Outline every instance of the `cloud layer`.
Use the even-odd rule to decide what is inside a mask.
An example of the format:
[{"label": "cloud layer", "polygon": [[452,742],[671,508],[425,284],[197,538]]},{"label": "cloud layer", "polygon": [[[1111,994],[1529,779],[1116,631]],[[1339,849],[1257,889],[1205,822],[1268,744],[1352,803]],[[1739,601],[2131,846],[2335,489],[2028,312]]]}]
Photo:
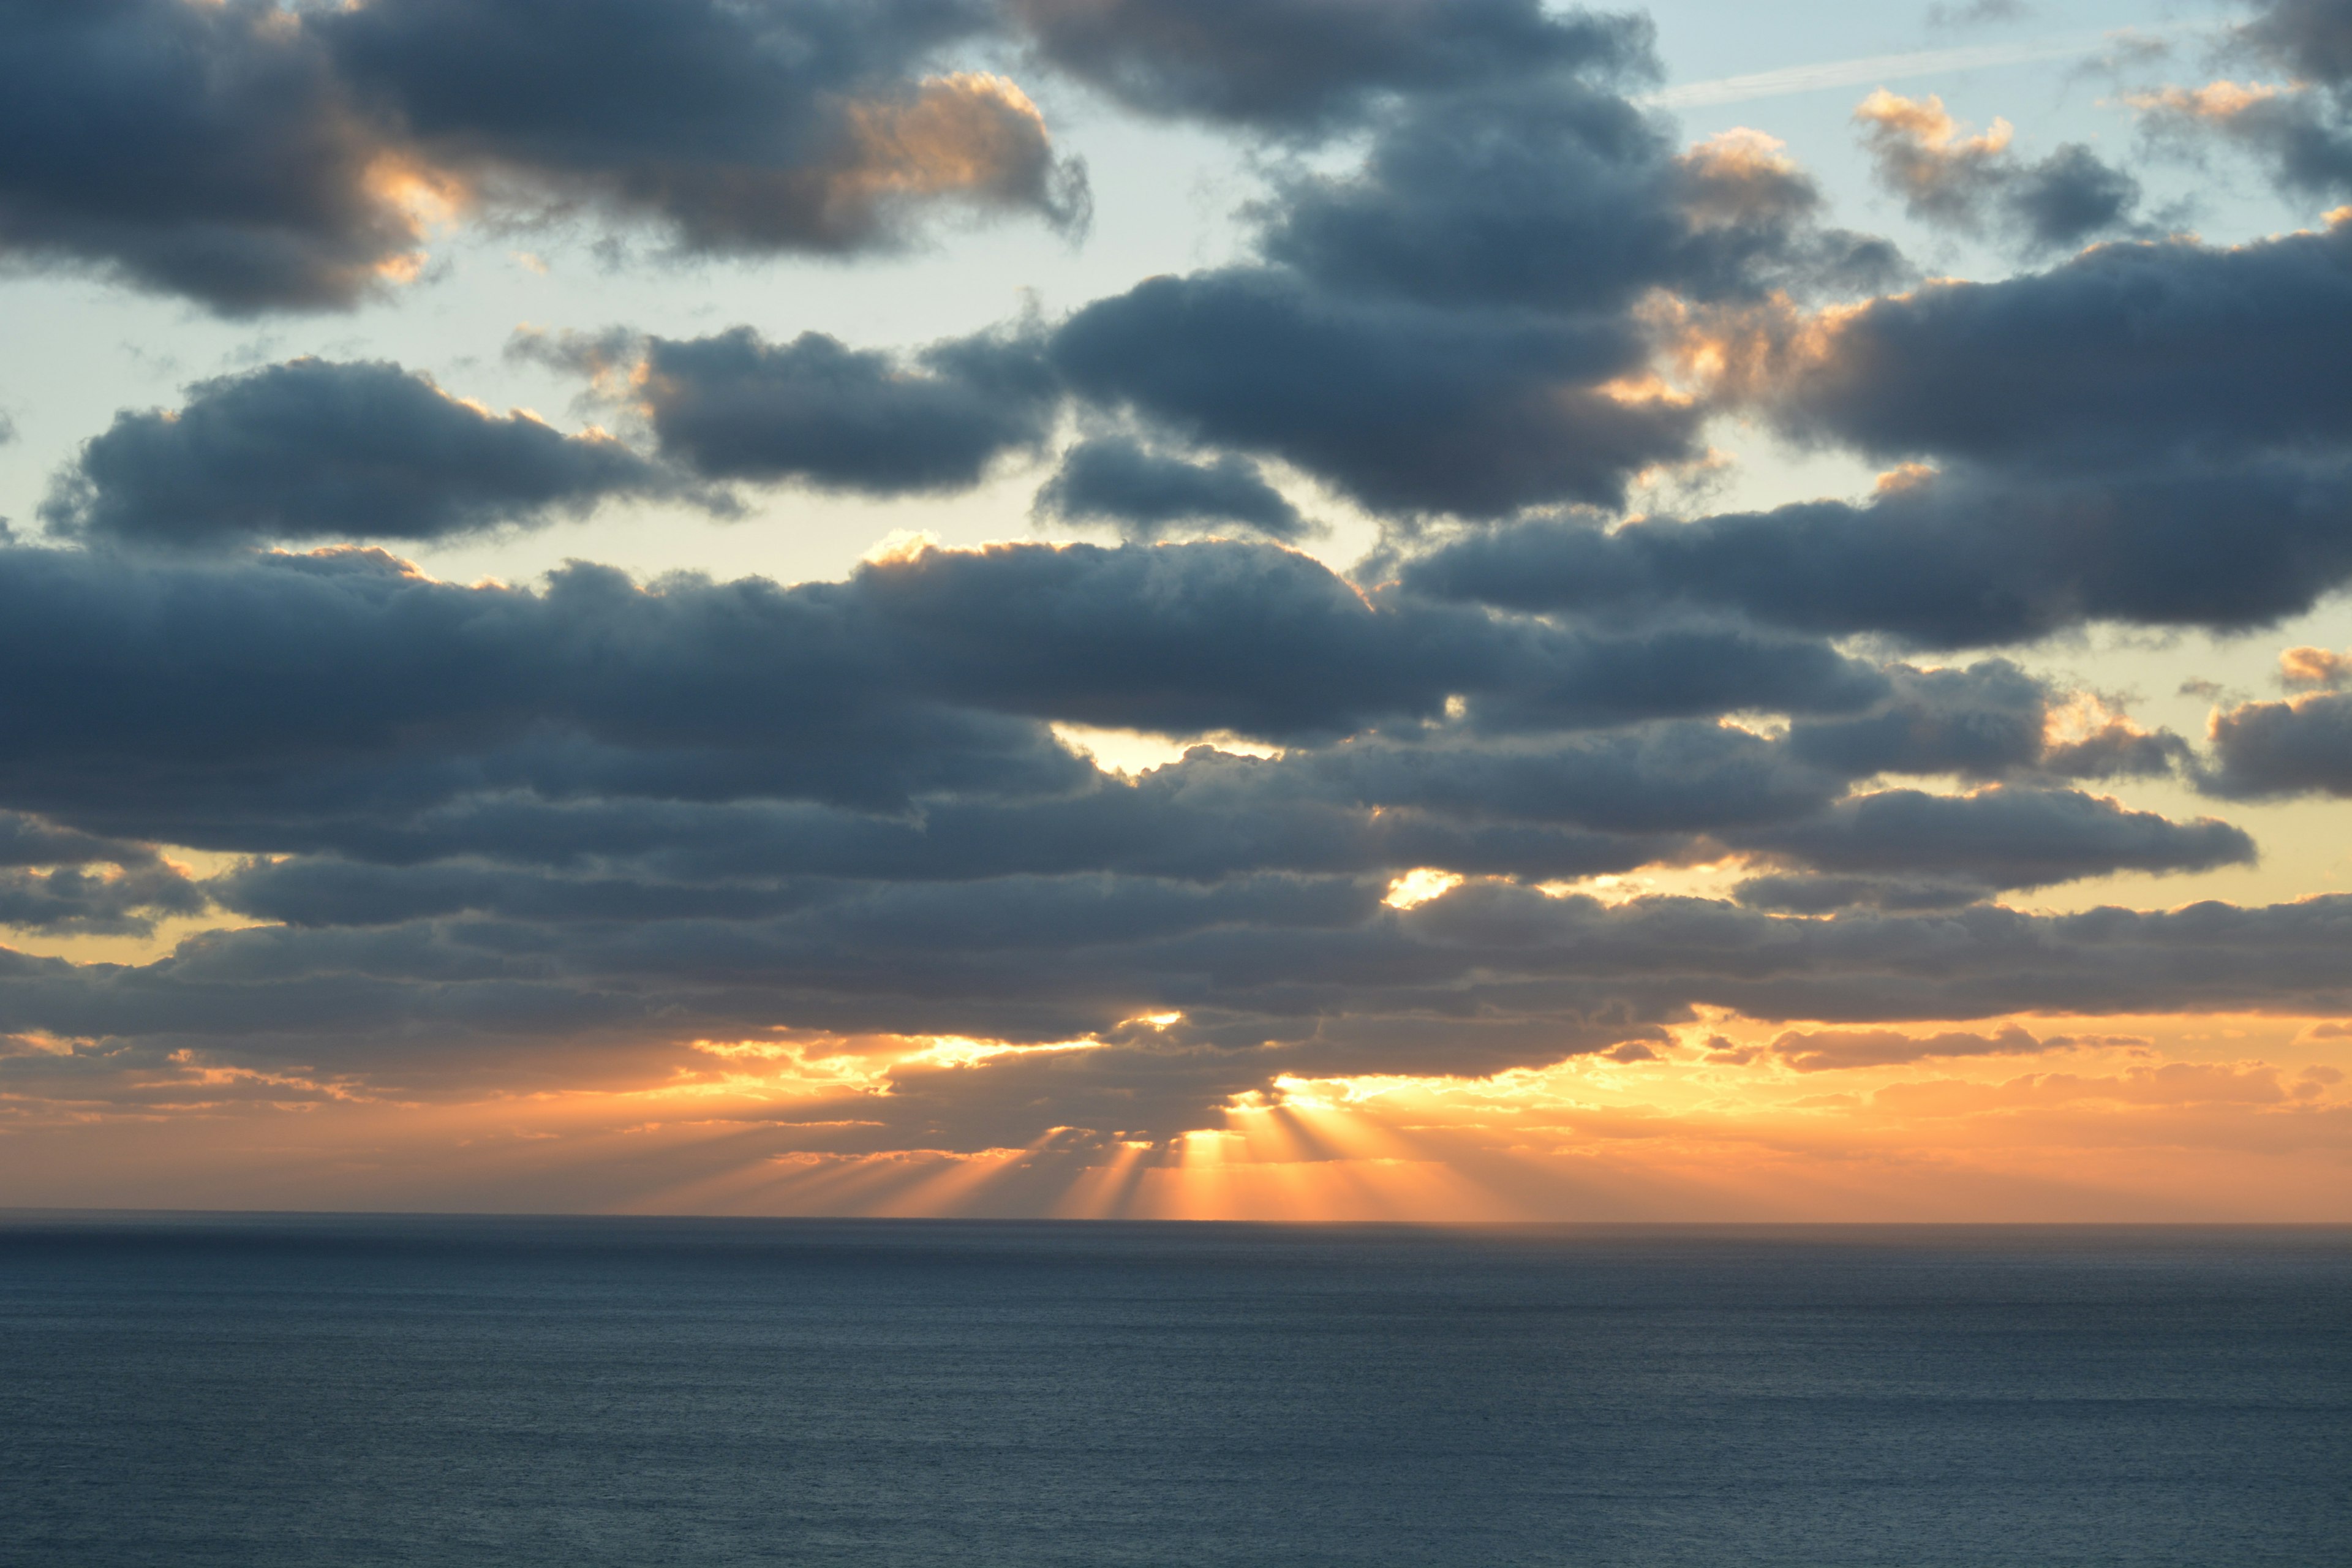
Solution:
[{"label": "cloud layer", "polygon": [[[1086,172],[1050,136],[1039,100],[1228,138],[1263,178],[1229,254],[923,344],[861,342],[802,324],[786,297],[756,326],[674,311],[518,334],[509,355],[568,378],[606,428],[565,429],[390,361],[306,356],[193,383],[170,408],[123,408],[63,459],[32,538],[0,542],[0,1104],[133,1104],[151,1092],[419,1102],[798,1074],[765,1117],[830,1157],[1061,1147],[1097,1156],[1281,1109],[1309,1080],[1736,1070],[1781,1080],[2081,1054],[2067,1071],[1875,1086],[1905,1119],[2316,1104],[2336,1082],[2245,1062],[2146,1063],[2146,1042],[2034,1021],[2078,1014],[2352,1014],[2352,901],[2168,904],[2176,879],[2254,865],[2264,802],[2352,796],[2352,714],[2341,655],[2291,649],[2277,700],[2231,696],[2190,736],[2045,671],[2054,640],[2119,628],[2244,634],[2336,602],[2352,579],[2352,216],[2227,245],[2144,226],[2138,177],[2071,142],[2037,156],[1883,91],[1858,111],[1874,167],[1917,219],[2030,258],[2012,275],[1922,281],[1892,242],[1847,229],[1785,145],[1749,129],[1693,143],[1658,110],[1649,25],[1517,0],[396,0],[288,9],[253,0],[0,1],[0,251],[237,314],[346,308],[386,295],[449,224],[575,224],[623,267],[714,256],[861,258],[944,235],[954,212],[1084,227]],[[619,502],[744,516],[770,488],[934,505],[1029,472],[1038,528],[1110,530],[1115,542],[892,546],[826,582],[630,574],[583,560],[518,584],[440,582],[380,547],[520,533]],[[2231,37],[2290,82],[2148,100],[2155,121],[2239,137],[2303,195],[2330,189],[2347,56],[2337,5],[2272,0]],[[1706,500],[1735,421],[1758,441],[1885,469],[1875,485],[1763,509]],[[2138,908],[2034,913],[2022,899],[2110,878]],[[1378,536],[1352,566],[1304,550]]]}]

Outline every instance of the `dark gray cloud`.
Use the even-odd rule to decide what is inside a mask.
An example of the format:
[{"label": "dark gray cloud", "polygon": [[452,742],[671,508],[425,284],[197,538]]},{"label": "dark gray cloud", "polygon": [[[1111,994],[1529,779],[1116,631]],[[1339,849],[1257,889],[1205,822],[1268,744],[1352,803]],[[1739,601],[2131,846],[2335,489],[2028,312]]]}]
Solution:
[{"label": "dark gray cloud", "polygon": [[371,551],[267,557],[253,565],[130,568],[72,552],[0,550],[0,640],[12,667],[43,672],[14,690],[0,753],[0,790],[84,815],[172,820],[170,832],[126,836],[258,849],[295,822],[399,812],[467,791],[534,787],[556,796],[632,790],[709,796],[755,789],[885,805],[928,787],[1060,788],[1085,771],[1031,721],[946,707],[893,671],[886,642],[834,588],[794,594],[763,584],[680,583],[646,594],[616,572],[579,566],[556,574],[545,593],[436,584]]},{"label": "dark gray cloud", "polygon": [[368,185],[383,149],[380,132],[350,103],[325,55],[304,31],[286,26],[278,7],[251,0],[209,5],[187,0],[98,0],[74,5],[8,0],[0,5],[0,246],[21,258],[91,264],[143,288],[186,294],[226,312],[348,306],[379,283],[380,269],[415,248],[415,224]]},{"label": "dark gray cloud", "polygon": [[1791,431],[1889,458],[1948,458],[2080,469],[2114,462],[2139,468],[2171,455],[2222,456],[2338,447],[2352,434],[2352,391],[2334,370],[2352,325],[2352,223],[2223,248],[2186,241],[2104,246],[2047,271],[1990,283],[1945,283],[1876,300],[1837,321],[1771,390],[1770,409]]},{"label": "dark gray cloud", "polygon": [[2075,246],[2094,237],[2141,230],[2132,216],[2143,193],[2137,178],[2105,163],[2082,143],[2067,143],[2039,161],[2024,167],[2001,194],[2000,200],[2009,216],[2039,248],[2061,248]]},{"label": "dark gray cloud", "polygon": [[1359,170],[1285,181],[1261,207],[1263,254],[1326,288],[1467,308],[1507,307],[1556,312],[1617,311],[1660,287],[1698,300],[1754,296],[1774,287],[1864,286],[1890,281],[1900,261],[1885,243],[1817,226],[1824,203],[1814,183],[1765,138],[1739,133],[1678,153],[1667,124],[1609,90],[1554,83],[1535,90],[1417,103],[1385,121]]},{"label": "dark gray cloud", "polygon": [[1641,77],[1655,72],[1647,18],[1551,10],[1537,0],[1007,0],[1045,60],[1143,112],[1239,123],[1278,132],[1313,132],[1361,117],[1388,96],[1488,90],[1517,80],[1582,71]]},{"label": "dark gray cloud", "polygon": [[635,388],[665,456],[708,478],[797,481],[880,495],[962,489],[977,483],[991,462],[1007,452],[1040,447],[1052,431],[1063,393],[1033,342],[1019,336],[983,336],[938,344],[905,363],[880,352],[852,350],[828,335],[809,331],[784,344],[771,344],[745,327],[691,341],[650,338],[643,347],[643,384]]},{"label": "dark gray cloud", "polygon": [[523,214],[588,209],[623,222],[650,223],[687,250],[849,250],[898,242],[915,215],[942,201],[1083,221],[1083,174],[1057,160],[1034,105],[999,78],[924,74],[937,50],[999,26],[982,0],[380,0],[364,6],[286,8],[267,0],[93,0],[86,5],[13,0],[0,5],[0,247],[32,261],[91,266],[138,286],[184,295],[226,313],[349,307],[415,267],[425,227],[415,201]]},{"label": "dark gray cloud", "polygon": [[1740,847],[1789,857],[1820,871],[1850,875],[1926,876],[1991,890],[2023,889],[2126,870],[2159,873],[2200,870],[2252,861],[2256,852],[2252,837],[2232,826],[2210,818],[2184,824],[2075,791],[1998,787],[1959,797],[1902,788],[1850,797],[1807,821],[1725,835]]},{"label": "dark gray cloud", "polygon": [[941,46],[990,28],[992,16],[979,0],[377,0],[370,5],[321,14],[310,21],[356,100],[379,112],[425,160],[498,187],[511,184],[524,201],[583,200],[661,220],[686,247],[709,251],[849,250],[891,240],[908,204],[944,196],[1076,221],[1084,200],[1076,172],[1057,164],[1037,111],[1008,81],[972,74],[917,79],[922,61]]},{"label": "dark gray cloud", "polygon": [[1823,809],[1846,782],[1789,757],[1786,747],[1749,731],[1710,722],[1683,721],[1548,744],[1521,742],[1505,747],[1410,746],[1361,742],[1295,761],[1291,767],[1334,798],[1383,809],[1404,806],[1484,821],[1508,820],[1567,825],[1622,834],[1723,833],[1761,823],[1784,823]]},{"label": "dark gray cloud", "polygon": [[68,935],[148,936],[163,917],[201,913],[209,903],[205,891],[177,868],[152,859],[146,864],[98,872],[79,866],[43,870],[0,869],[0,928]]},{"label": "dark gray cloud", "polygon": [[1328,295],[1278,269],[1242,268],[1150,281],[1080,310],[1054,334],[1052,361],[1078,393],[1101,404],[1128,406],[1198,441],[1281,458],[1326,479],[1375,510],[1497,516],[1537,502],[1566,499],[1615,501],[1636,469],[1696,457],[1702,410],[1669,400],[1618,400],[1601,387],[1645,366],[1646,337],[1631,319],[1564,320]]},{"label": "dark gray cloud", "polygon": [[1880,184],[1902,197],[1913,217],[1967,233],[2002,232],[2032,250],[2067,249],[2098,236],[2129,233],[2140,228],[2132,218],[2142,191],[2129,174],[2106,163],[2084,143],[2068,143],[2035,162],[2013,153],[2005,121],[1979,135],[1966,135],[1935,96],[1909,100],[1881,89],[1858,107],[1855,116]]},{"label": "dark gray cloud", "polygon": [[1664,604],[1736,611],[1766,624],[1827,635],[1880,631],[1923,647],[1969,647],[2028,641],[2094,621],[2235,629],[2254,628],[2306,610],[2352,580],[2352,541],[2339,522],[2352,499],[2352,466],[2338,458],[2256,458],[2200,464],[2153,455],[2143,467],[2085,475],[2015,473],[1963,463],[1887,488],[1866,503],[1827,500],[1681,521],[1643,521],[1608,531],[1590,519],[1535,520],[1459,537],[1404,565],[1403,579],[1417,593],[1518,608],[1599,614]]},{"label": "dark gray cloud", "polygon": [[1888,670],[1895,689],[1891,700],[1868,713],[1842,718],[1800,718],[1791,726],[1788,742],[1794,756],[1850,778],[1879,773],[1953,774],[1970,779],[2147,776],[2168,772],[2187,756],[2187,744],[2169,733],[2143,731],[2115,716],[2069,740],[2053,741],[2053,691],[2007,660],[1990,659],[1961,668],[1919,669],[1896,665]]},{"label": "dark gray cloud", "polygon": [[2248,799],[2306,794],[2352,796],[2352,694],[2321,691],[2281,702],[2252,702],[2214,713],[2210,732],[2219,766],[2200,781],[2208,791],[2229,798]]},{"label": "dark gray cloud", "polygon": [[678,578],[646,590],[609,569],[573,565],[540,591],[433,583],[377,552],[345,550],[215,565],[131,564],[68,551],[0,549],[0,655],[21,672],[0,737],[0,796],[132,837],[226,848],[274,848],[259,833],[395,816],[467,794],[527,789],[552,797],[794,798],[903,811],[922,794],[1065,794],[1091,772],[1045,732],[1048,720],[1188,734],[1225,730],[1285,742],[1329,741],[1377,726],[1449,724],[1455,698],[1475,730],[1491,708],[1508,731],[1602,728],[1738,705],[1849,712],[1877,700],[1885,685],[1872,668],[1811,643],[1685,632],[1597,636],[1454,607],[1366,598],[1317,562],[1265,545],[1203,543],[1154,549],[1022,546],[919,553],[865,566],[846,582],[798,586]]},{"label": "dark gray cloud", "polygon": [[1972,779],[2000,778],[2040,763],[2044,752],[2050,694],[2046,687],[2007,660],[1985,660],[1963,669],[1897,669],[1895,699],[1871,713],[1843,719],[1801,721],[1790,727],[1790,748],[1799,757],[1857,778],[1887,773],[1919,774],[1954,773]]},{"label": "dark gray cloud", "polygon": [[179,410],[122,411],[107,431],[87,441],[42,511],[51,532],[115,547],[199,551],[275,542],[434,540],[506,526],[534,526],[557,514],[580,515],[614,495],[678,495],[678,479],[601,433],[570,437],[524,413],[498,416],[446,395],[428,378],[384,362],[340,363],[306,359],[196,384]]},{"label": "dark gray cloud", "polygon": [[1277,541],[1296,540],[1314,528],[1280,492],[1268,484],[1255,464],[1230,453],[1207,461],[1192,461],[1150,451],[1125,437],[1097,437],[1080,442],[1066,451],[1055,474],[1038,493],[1035,508],[1041,515],[1076,525],[1108,524],[1131,540],[1148,541],[1183,526],[1235,528]]}]

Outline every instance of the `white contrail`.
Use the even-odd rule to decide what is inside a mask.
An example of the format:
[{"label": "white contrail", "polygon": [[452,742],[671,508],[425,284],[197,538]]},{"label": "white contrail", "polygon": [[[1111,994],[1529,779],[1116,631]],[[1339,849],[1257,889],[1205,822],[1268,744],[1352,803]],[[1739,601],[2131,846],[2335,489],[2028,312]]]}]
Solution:
[{"label": "white contrail", "polygon": [[1929,50],[1804,65],[1705,81],[1678,84],[1646,96],[1640,101],[1656,107],[1679,108],[1717,105],[1834,88],[1846,88],[1927,75],[2086,55],[2126,37],[2151,37],[2180,29],[2152,26],[2126,35],[2105,31],[2061,35],[2026,42]]}]

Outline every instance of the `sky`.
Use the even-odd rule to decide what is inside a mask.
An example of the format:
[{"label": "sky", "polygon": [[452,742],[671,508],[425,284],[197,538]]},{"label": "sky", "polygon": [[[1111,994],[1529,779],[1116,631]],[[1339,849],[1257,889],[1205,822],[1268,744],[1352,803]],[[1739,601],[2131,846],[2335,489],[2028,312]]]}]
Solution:
[{"label": "sky", "polygon": [[0,1204],[35,1206],[1454,1220],[2352,1220],[2352,2],[2040,0],[1580,10],[1506,0],[0,0]]}]

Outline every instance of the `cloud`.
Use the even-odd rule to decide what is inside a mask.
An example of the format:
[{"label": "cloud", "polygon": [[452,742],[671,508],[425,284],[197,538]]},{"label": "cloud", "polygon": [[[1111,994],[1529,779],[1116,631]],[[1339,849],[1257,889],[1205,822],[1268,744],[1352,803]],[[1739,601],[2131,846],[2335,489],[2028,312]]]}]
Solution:
[{"label": "cloud", "polygon": [[771,344],[745,327],[694,340],[647,339],[633,395],[639,399],[665,457],[709,479],[803,482],[881,496],[959,489],[977,484],[992,462],[1009,452],[1037,449],[1051,433],[1062,393],[1032,343],[1023,338],[985,336],[936,344],[907,364],[883,353],[853,350],[824,333],[806,332],[786,344]]},{"label": "cloud", "polygon": [[1202,119],[1289,133],[1319,132],[1362,118],[1387,97],[1488,91],[1516,81],[1588,71],[1606,76],[1653,72],[1651,26],[1642,17],[1549,10],[1537,0],[1010,0],[1010,8],[1045,60],[1130,107],[1150,114]]},{"label": "cloud", "polygon": [[1971,0],[1966,5],[1945,5],[1940,2],[1928,6],[1925,19],[1930,27],[1958,27],[2021,20],[2032,16],[2032,9],[2021,0]]},{"label": "cloud", "polygon": [[147,935],[162,917],[199,913],[209,902],[205,892],[180,868],[163,860],[152,846],[123,843],[60,827],[23,814],[0,811],[0,928],[68,934]]},{"label": "cloud", "polygon": [[1537,520],[1456,539],[1404,564],[1403,579],[1420,593],[1524,609],[1592,612],[1663,605],[1734,610],[1769,625],[1821,634],[1885,632],[1918,647],[1960,648],[2023,642],[2096,621],[2249,630],[2305,611],[2352,578],[2352,546],[2334,521],[2352,500],[2352,467],[2332,461],[2257,460],[2200,468],[2156,459],[2139,473],[2028,481],[1966,468],[1926,478],[1859,503],[1828,500],[1676,521],[1636,522],[1607,532],[1585,520]]},{"label": "cloud", "polygon": [[1657,287],[1699,300],[1758,294],[1773,286],[1885,282],[1897,268],[1890,247],[1817,226],[1824,203],[1817,188],[1772,138],[1736,131],[1677,153],[1659,121],[1615,93],[1570,85],[1522,93],[1419,103],[1385,122],[1360,167],[1343,174],[1298,177],[1283,183],[1263,208],[1265,257],[1328,288],[1458,306],[1507,306],[1561,312],[1622,310]]},{"label": "cloud", "polygon": [[2028,889],[2129,869],[2158,873],[2199,870],[2253,861],[2256,846],[2243,831],[2210,817],[2184,824],[2075,791],[2022,789],[2011,785],[1958,797],[1897,789],[1849,797],[1808,821],[1727,835],[1729,841],[1833,873],[1931,877],[1986,890]]},{"label": "cloud", "polygon": [[968,0],[889,0],[856,6],[823,0],[380,0],[308,19],[355,99],[374,107],[411,155],[464,180],[494,204],[586,204],[615,216],[654,219],[686,250],[746,253],[799,250],[842,252],[897,243],[910,215],[941,199],[1076,223],[1085,212],[1079,173],[1056,162],[1038,110],[1013,82],[983,73],[922,75],[923,62],[941,47],[990,30],[989,8]]},{"label": "cloud", "polygon": [[1059,470],[1037,494],[1038,514],[1076,525],[1112,525],[1129,540],[1149,541],[1175,527],[1223,525],[1278,541],[1294,540],[1312,531],[1312,526],[1284,496],[1265,481],[1256,465],[1229,453],[1212,461],[1193,462],[1149,451],[1127,437],[1097,437],[1080,442],[1065,453]]},{"label": "cloud", "polygon": [[2035,250],[2072,247],[2096,235],[2130,232],[2141,188],[2132,176],[2104,163],[2085,144],[2067,143],[2037,163],[2023,163],[2010,149],[2011,127],[2001,120],[1979,135],[1966,137],[1937,96],[1906,100],[1882,88],[1863,101],[1854,113],[1880,184],[1904,197],[1911,216],[1972,234],[1997,224]]},{"label": "cloud", "polygon": [[2210,793],[2238,800],[2314,794],[2352,796],[2352,693],[2322,691],[2279,702],[2252,702],[2216,711],[2210,721],[2210,738],[2220,766],[2200,782]]},{"label": "cloud", "polygon": [[76,6],[12,5],[0,46],[0,246],[26,259],[91,265],[141,287],[188,295],[233,315],[268,309],[345,307],[372,291],[413,255],[422,236],[418,220],[382,192],[387,151],[379,133],[349,99],[316,41],[272,5],[162,0],[98,0]]},{"label": "cloud", "polygon": [[2290,687],[2312,687],[2333,688],[2352,678],[2352,657],[2313,647],[2298,647],[2284,651],[2280,657],[2282,684]]},{"label": "cloud", "polygon": [[1323,478],[1374,510],[1496,515],[1552,499],[1616,500],[1636,469],[1696,457],[1700,410],[1665,397],[1612,397],[1601,385],[1643,368],[1643,339],[1629,321],[1564,321],[1327,296],[1272,269],[1244,268],[1157,279],[1083,308],[1054,333],[1054,364],[1081,395],[1108,406],[1127,405],[1194,440],[1279,458]]},{"label": "cloud", "polygon": [[1799,1073],[1906,1064],[1926,1060],[2038,1054],[2073,1043],[2061,1036],[2043,1042],[2012,1024],[1987,1036],[1956,1030],[1927,1037],[1915,1037],[1891,1030],[1790,1032],[1776,1037],[1770,1047],[1772,1054]]},{"label": "cloud", "polygon": [[[1573,514],[1462,537],[1403,567],[1418,592],[1531,609],[1592,612],[1645,603],[1738,609],[1765,623],[1829,634],[1880,630],[1923,647],[1977,647],[2031,639],[2095,620],[2243,630],[2302,612],[2352,578],[2352,545],[2336,521],[2352,497],[2345,448],[2352,420],[2326,324],[2352,317],[2352,223],[2221,250],[2186,241],[2103,246],[2049,270],[1991,283],[1941,283],[1769,329],[1761,365],[1731,377],[1742,395],[1799,438],[1902,463],[1868,501],[1823,500],[1678,522],[1639,522],[1610,531]],[[1745,363],[1736,331],[1709,349]]]},{"label": "cloud", "polygon": [[2166,773],[2187,749],[2176,737],[2138,731],[2121,719],[2107,719],[2099,729],[2078,740],[2053,742],[2056,715],[2052,689],[2007,659],[1987,659],[1962,668],[1890,668],[1895,696],[1874,711],[1852,717],[1798,720],[1789,733],[1795,755],[1851,778],[1880,773],[1954,774],[1980,781],[2016,776],[2109,776]]},{"label": "cloud", "polygon": [[446,395],[427,377],[385,362],[339,363],[304,359],[194,384],[179,410],[123,411],[108,430],[87,442],[42,510],[50,533],[114,547],[191,551],[324,540],[430,541],[508,526],[534,527],[559,514],[582,515],[612,496],[679,496],[680,479],[599,432],[567,437],[529,414],[497,415]]},{"label": "cloud", "polygon": [[1881,458],[1965,460],[2081,471],[2110,463],[2152,466],[2166,452],[2210,458],[2337,445],[2352,431],[2352,399],[2329,372],[2336,341],[2309,323],[2342,321],[2352,308],[2352,223],[2222,248],[2184,240],[2103,246],[2050,270],[1988,283],[1946,282],[1875,301],[1823,324],[1767,395],[1769,410],[1793,433],[1845,443]]},{"label": "cloud", "polygon": [[2304,79],[2335,84],[2352,79],[2352,20],[2334,0],[2259,0],[2256,18],[2239,28],[2237,37],[2245,45],[2261,50]]},{"label": "cloud", "polygon": [[901,243],[918,215],[940,203],[1083,222],[1083,172],[1056,159],[1036,108],[1009,81],[979,74],[923,75],[923,62],[944,46],[990,30],[994,18],[977,0],[891,0],[855,6],[817,0],[379,0],[366,6],[285,8],[257,0],[96,0],[83,6],[13,6],[0,58],[0,247],[33,262],[91,268],[142,288],[184,295],[225,314],[347,308],[417,272],[430,227],[478,211],[523,216],[586,209],[615,224],[652,225],[685,251],[847,251]]}]

